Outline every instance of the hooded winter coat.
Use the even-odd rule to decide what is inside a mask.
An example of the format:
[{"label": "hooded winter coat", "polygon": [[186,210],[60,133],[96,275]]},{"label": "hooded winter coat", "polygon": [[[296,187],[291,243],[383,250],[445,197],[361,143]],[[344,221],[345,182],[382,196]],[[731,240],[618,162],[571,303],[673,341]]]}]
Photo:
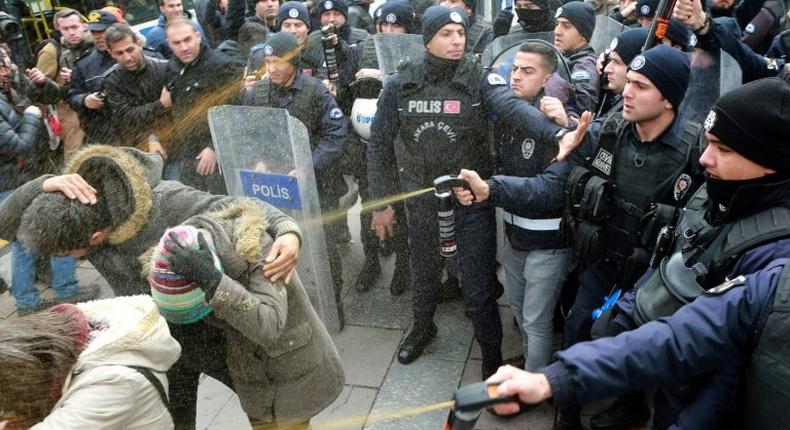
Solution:
[{"label": "hooded winter coat", "polygon": [[31,429],[40,430],[78,428],[89,429],[160,430],[172,429],[174,425],[170,415],[155,385],[141,373],[129,366],[146,367],[161,383],[166,392],[167,386],[166,372],[179,358],[181,347],[170,334],[166,321],[160,315],[152,299],[147,296],[132,296],[87,302],[77,305],[93,326],[102,328],[91,331],[91,339],[79,356],[76,363],[64,382],[61,397],[46,418]]},{"label": "hooded winter coat", "polygon": [[[289,285],[281,281],[273,283],[264,277],[262,267],[274,241],[266,231],[267,223],[266,214],[259,205],[250,201],[240,200],[220,209],[190,218],[183,223],[197,228],[212,242],[225,270],[220,282],[209,304],[214,310],[207,318],[207,323],[222,326],[227,343],[227,364],[235,388],[245,412],[258,420],[268,422],[305,422],[333,402],[341,392],[344,384],[344,374],[338,353],[329,335],[312,306],[299,278],[295,274]],[[141,257],[144,270],[150,267],[151,250]]]},{"label": "hooded winter coat", "polygon": [[[106,242],[88,254],[87,258],[109,283],[117,295],[130,295],[148,293],[150,286],[140,275],[142,269],[137,258],[151,246],[157,243],[168,227],[180,224],[190,217],[246,198],[213,195],[199,191],[175,181],[161,181],[163,162],[159,155],[145,153],[136,149],[94,145],[79,151],[70,160],[63,173],[79,173],[107,199],[107,205],[111,214],[111,234]],[[44,175],[21,186],[0,205],[0,238],[14,239],[20,226],[22,213],[42,191],[42,183],[52,175]],[[294,233],[301,237],[301,231],[296,222],[272,206],[256,200],[249,200],[257,203],[261,208],[267,221],[267,233],[276,238],[285,233]]]}]

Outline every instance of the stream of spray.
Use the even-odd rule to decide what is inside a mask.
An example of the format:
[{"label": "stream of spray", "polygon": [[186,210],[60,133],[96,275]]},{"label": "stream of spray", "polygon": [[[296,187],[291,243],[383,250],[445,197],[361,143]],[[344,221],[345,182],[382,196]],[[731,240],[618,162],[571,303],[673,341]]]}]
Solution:
[{"label": "stream of spray", "polygon": [[[392,195],[384,198],[366,202],[361,205],[360,213],[367,212],[380,208],[417,196],[433,191],[434,187],[430,187],[419,190]],[[317,219],[312,219],[305,222],[306,225],[311,226],[324,223],[330,223],[342,219],[346,216],[347,208],[342,208],[331,212],[323,213],[321,217]]]},{"label": "stream of spray", "polygon": [[[311,427],[315,430],[337,430],[383,421],[390,421],[410,416],[418,415],[438,410],[447,410],[453,406],[454,401],[447,401],[424,406],[422,406],[395,411],[376,413],[368,415],[361,415],[333,420],[311,423]],[[294,424],[281,424],[269,424],[257,425],[252,428],[255,430],[285,430],[293,428]]]}]

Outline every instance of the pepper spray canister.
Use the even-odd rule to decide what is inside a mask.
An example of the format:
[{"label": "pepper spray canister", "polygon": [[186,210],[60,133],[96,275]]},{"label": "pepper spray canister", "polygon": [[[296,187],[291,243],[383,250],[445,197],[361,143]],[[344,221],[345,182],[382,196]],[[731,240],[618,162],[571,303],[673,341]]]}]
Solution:
[{"label": "pepper spray canister", "polygon": [[471,190],[468,182],[453,175],[444,175],[433,180],[434,190],[434,194],[437,199],[438,211],[440,250],[441,255],[445,257],[451,257],[455,255],[457,251],[457,241],[455,235],[454,201],[455,197],[452,188],[459,187]]},{"label": "pepper spray canister", "polygon": [[505,396],[499,395],[497,391],[499,383],[478,382],[457,389],[453,396],[454,404],[444,424],[443,430],[473,430],[477,421],[481,414],[482,409],[503,403],[517,402],[520,400],[515,396]]}]

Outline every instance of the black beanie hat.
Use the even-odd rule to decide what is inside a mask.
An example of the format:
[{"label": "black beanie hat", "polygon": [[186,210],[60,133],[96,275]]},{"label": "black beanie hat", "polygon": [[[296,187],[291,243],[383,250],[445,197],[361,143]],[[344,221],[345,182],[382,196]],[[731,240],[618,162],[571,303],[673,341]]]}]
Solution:
[{"label": "black beanie hat", "polygon": [[609,49],[617,53],[625,64],[630,64],[634,57],[640,53],[649,33],[649,29],[640,27],[628,30],[619,34],[613,38],[610,44]]},{"label": "black beanie hat", "polygon": [[414,9],[408,1],[402,0],[389,0],[376,10],[376,22],[395,24],[403,26],[408,34],[413,34],[415,30],[414,25]]},{"label": "black beanie hat", "polygon": [[331,10],[335,10],[339,12],[348,20],[348,3],[344,0],[321,0],[317,6],[319,16],[325,12]]},{"label": "black beanie hat", "polygon": [[436,32],[444,26],[448,24],[461,24],[466,31],[468,24],[465,13],[459,9],[440,6],[432,6],[426,9],[422,17],[422,31],[424,44],[428,44]]},{"label": "black beanie hat", "polygon": [[766,78],[749,83],[733,90],[720,97],[713,106],[704,123],[705,130],[714,135],[725,145],[746,158],[756,163],[783,173],[790,173],[790,146],[787,142],[787,132],[790,127],[790,84],[778,78]]},{"label": "black beanie hat", "polygon": [[692,36],[693,34],[689,27],[685,25],[673,18],[671,18],[665,36],[675,44],[682,46],[685,51],[691,51],[696,43],[696,37],[694,37],[694,43],[692,43]]},{"label": "black beanie hat", "polygon": [[690,80],[690,61],[687,54],[677,49],[663,45],[658,45],[635,57],[629,65],[629,69],[644,75],[657,87],[662,94],[672,105],[676,113],[685,95]]},{"label": "black beanie hat", "polygon": [[308,29],[310,28],[310,17],[307,9],[301,1],[289,1],[282,4],[278,10],[277,19],[277,25],[278,29],[281,28],[283,22],[287,19],[298,19],[302,21],[307,25]]},{"label": "black beanie hat", "polygon": [[469,7],[472,11],[474,15],[475,9],[476,11],[477,0],[464,0],[465,5]]},{"label": "black beanie hat", "polygon": [[246,66],[247,70],[247,74],[260,70],[264,65],[266,56],[276,56],[285,59],[292,64],[297,65],[299,59],[298,42],[294,36],[290,33],[281,31],[273,34],[263,43],[257,44],[251,48],[249,57]]},{"label": "black beanie hat", "polygon": [[652,18],[655,16],[659,1],[655,0],[638,0],[636,8],[636,17],[643,17]]},{"label": "black beanie hat", "polygon": [[588,42],[590,41],[594,30],[596,21],[595,12],[591,6],[584,2],[580,1],[572,1],[558,8],[553,19],[563,18],[567,19]]}]

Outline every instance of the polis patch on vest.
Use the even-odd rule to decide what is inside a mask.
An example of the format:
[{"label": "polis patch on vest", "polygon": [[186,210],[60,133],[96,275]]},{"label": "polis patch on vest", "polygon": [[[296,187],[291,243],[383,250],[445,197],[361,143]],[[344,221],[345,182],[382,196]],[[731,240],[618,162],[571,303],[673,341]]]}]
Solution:
[{"label": "polis patch on vest", "polygon": [[613,155],[609,152],[600,148],[595,158],[592,163],[592,166],[607,175],[611,175],[611,171],[613,159]]},{"label": "polis patch on vest", "polygon": [[409,100],[407,107],[408,113],[449,114],[460,114],[461,110],[461,104],[460,100]]}]

